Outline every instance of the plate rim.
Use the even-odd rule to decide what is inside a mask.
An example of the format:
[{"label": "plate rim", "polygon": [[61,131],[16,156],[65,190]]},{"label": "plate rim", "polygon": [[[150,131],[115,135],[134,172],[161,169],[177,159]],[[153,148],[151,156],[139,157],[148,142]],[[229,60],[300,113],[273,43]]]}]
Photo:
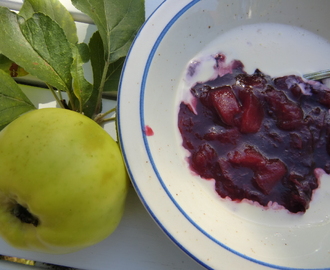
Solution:
[{"label": "plate rim", "polygon": [[[262,269],[269,268],[288,270],[305,270],[310,268],[300,268],[281,266],[261,261],[243,254],[229,247],[212,237],[195,223],[178,204],[165,185],[160,174],[159,173],[153,159],[150,149],[147,136],[144,131],[145,124],[144,107],[144,96],[149,70],[156,51],[160,43],[171,27],[183,14],[197,3],[201,2],[201,0],[186,0],[187,4],[179,10],[175,10],[175,15],[171,16],[171,20],[166,24],[158,35],[157,39],[151,41],[153,42],[151,50],[147,53],[148,55],[141,79],[141,85],[139,88],[139,128],[142,135],[145,153],[150,161],[150,165],[157,178],[168,197],[185,219],[207,238],[215,243],[222,248],[244,260],[245,262],[250,261],[256,266],[256,264],[262,267]],[[139,186],[138,181],[136,181],[127,156],[127,152],[123,138],[122,127],[121,114],[118,112],[118,127],[119,141],[132,183],[141,201],[151,216],[168,237],[180,248],[192,258],[206,268],[213,269],[202,260],[188,250],[183,244],[179,242],[163,224],[148,204],[144,195]],[[171,0],[167,0],[162,3],[147,20],[140,30],[133,42],[124,65],[122,75],[120,80],[118,96],[118,110],[121,111],[121,103],[122,97],[121,97],[123,81],[125,74],[126,66],[130,64],[129,58],[140,35],[148,26],[149,21],[153,19],[154,14],[162,11],[165,2],[171,2]],[[330,268],[311,268],[311,270],[325,270]]]}]

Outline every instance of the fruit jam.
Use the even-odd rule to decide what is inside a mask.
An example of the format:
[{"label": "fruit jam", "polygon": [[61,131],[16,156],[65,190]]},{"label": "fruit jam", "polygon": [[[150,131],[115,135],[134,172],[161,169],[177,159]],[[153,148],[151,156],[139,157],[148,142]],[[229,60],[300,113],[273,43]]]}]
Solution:
[{"label": "fruit jam", "polygon": [[[240,201],[246,199],[258,203],[263,206],[269,206],[276,203],[293,213],[305,212],[312,198],[313,192],[319,185],[318,180],[314,172],[317,167],[323,169],[326,173],[330,173],[330,118],[329,114],[330,102],[330,90],[318,82],[304,81],[301,77],[293,75],[273,78],[257,70],[252,74],[247,74],[244,70],[244,65],[239,60],[234,60],[227,65],[225,55],[219,54],[214,57],[219,74],[216,78],[203,83],[198,83],[193,86],[190,91],[193,98],[192,102],[181,102],[178,117],[178,125],[183,141],[183,147],[190,152],[188,159],[191,170],[205,179],[215,179],[215,191],[223,198],[229,197],[234,201]],[[195,72],[193,64],[188,71],[191,75]]]}]

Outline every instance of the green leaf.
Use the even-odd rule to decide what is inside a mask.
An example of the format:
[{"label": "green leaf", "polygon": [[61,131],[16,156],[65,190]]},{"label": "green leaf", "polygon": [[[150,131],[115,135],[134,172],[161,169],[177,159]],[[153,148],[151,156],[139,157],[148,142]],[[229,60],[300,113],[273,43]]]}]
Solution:
[{"label": "green leaf", "polygon": [[105,92],[112,91],[118,91],[119,84],[121,75],[121,72],[125,61],[125,57],[118,59],[117,61],[111,64],[110,65],[108,71],[107,80],[105,84],[104,89]]},{"label": "green leaf", "polygon": [[[23,34],[27,41],[43,60],[54,69],[57,75],[65,85],[67,90],[71,88],[71,81],[70,68],[73,60],[71,47],[62,29],[49,17],[41,13],[35,13],[32,17],[27,20],[21,20],[20,27]],[[45,79],[46,83],[47,79]]]},{"label": "green leaf", "polygon": [[[93,73],[94,87],[99,88],[100,86],[105,65],[104,49],[101,37],[98,31],[93,34],[90,40],[89,45],[91,57],[91,61]],[[121,74],[121,71],[126,57],[122,57],[108,66],[108,72],[107,70],[106,80],[103,91],[117,91]]]},{"label": "green leaf", "polygon": [[1,54],[0,55],[0,69],[1,69],[7,73],[8,74],[10,74],[10,68],[13,62],[5,56]]},{"label": "green leaf", "polygon": [[96,31],[90,39],[89,46],[90,53],[90,57],[93,74],[93,81],[94,87],[95,89],[99,89],[102,77],[103,72],[105,65],[105,61],[104,48],[101,37],[99,33],[99,31]]},{"label": "green leaf", "polygon": [[105,64],[104,53],[104,51],[102,41],[98,31],[96,31],[91,38],[89,44],[88,43],[89,48],[91,65],[92,69],[93,79],[93,91],[89,100],[86,105],[90,109],[94,110],[95,114],[98,114],[101,110],[101,108],[102,104],[98,102],[99,96],[100,90],[101,92],[100,85]]},{"label": "green leaf", "polygon": [[70,71],[72,62],[73,61],[70,43],[67,40],[63,31],[56,22],[44,14],[38,13],[33,15],[33,17],[27,20],[10,11],[6,8],[0,7],[0,50],[4,55],[23,68],[32,75],[60,90],[65,90],[70,96],[71,82],[71,75]]},{"label": "green leaf", "polygon": [[81,59],[83,63],[87,63],[90,59],[90,51],[88,45],[85,43],[81,43],[77,44],[77,46]]},{"label": "green leaf", "polygon": [[73,5],[80,10],[92,18],[98,29],[103,43],[106,58],[111,64],[126,55],[133,40],[138,30],[145,20],[144,7],[144,0],[100,0],[96,1],[84,0],[72,0]]},{"label": "green leaf", "polygon": [[22,91],[14,80],[6,73],[2,70],[0,70],[0,82],[1,80],[0,89],[0,131],[7,125],[22,114],[33,109],[37,109],[35,107]]},{"label": "green leaf", "polygon": [[32,17],[34,13],[42,13],[47,15],[59,25],[63,30],[69,42],[74,44],[78,42],[78,39],[76,25],[72,16],[67,9],[63,6],[59,0],[25,0],[18,14],[26,19],[26,20]]},{"label": "green leaf", "polygon": [[[73,45],[74,59],[71,69],[71,73],[73,80],[73,91],[79,102],[79,110],[81,113],[84,112],[84,114],[90,114],[88,109],[86,113],[84,110],[84,106],[89,99],[93,91],[93,85],[91,84],[85,79],[84,74],[83,66],[84,62],[83,59],[85,58],[84,54],[80,54],[86,51],[86,47],[85,49],[86,44],[82,43],[83,44]],[[89,116],[91,115],[86,115]]]}]

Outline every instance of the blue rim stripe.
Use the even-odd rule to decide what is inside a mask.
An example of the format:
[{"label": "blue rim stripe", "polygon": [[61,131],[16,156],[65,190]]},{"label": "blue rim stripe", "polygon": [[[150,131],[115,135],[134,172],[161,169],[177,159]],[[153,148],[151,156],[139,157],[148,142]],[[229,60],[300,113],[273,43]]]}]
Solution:
[{"label": "blue rim stripe", "polygon": [[[162,224],[154,213],[150,208],[146,202],[141,192],[134,179],[134,176],[128,162],[128,160],[123,142],[122,136],[120,114],[117,115],[118,127],[118,133],[120,146],[122,150],[123,158],[125,162],[129,176],[133,181],[131,181],[133,186],[144,206],[152,217],[167,236],[182,250],[189,256],[201,265],[207,269],[212,269],[202,261],[196,257],[183,247],[168,231]],[[130,48],[128,53],[122,70],[124,71],[132,49],[144,26],[149,20],[150,16],[143,25],[140,29],[135,38]],[[119,90],[117,101],[117,106],[119,112],[121,105],[121,97],[120,93],[122,88],[122,84],[123,72],[122,72],[118,88]],[[183,13],[192,6],[202,0],[193,0],[188,6],[184,8],[184,12],[180,12],[177,14],[181,14]],[[145,89],[145,84],[148,69],[145,69],[142,83],[144,84],[141,88],[141,92],[143,92],[142,89]],[[140,111],[141,127],[144,127],[144,121],[141,117],[142,113]],[[149,61],[147,66],[150,66],[150,63],[153,57],[149,56],[148,61]],[[156,10],[166,2],[166,0],[164,0],[161,4],[151,15],[156,12]],[[167,31],[174,22],[174,21],[168,24]],[[155,52],[156,48],[154,45],[153,56]],[[143,132],[141,133],[144,134],[144,128],[141,128]],[[178,15],[176,20],[182,15]],[[164,32],[163,37],[167,32],[162,31]]]},{"label": "blue rim stripe", "polygon": [[[157,177],[160,181],[161,186],[163,187],[167,195],[170,195],[159,175],[158,171],[155,166],[153,159],[151,157],[150,149],[147,140],[144,130],[145,130],[144,113],[144,100],[145,88],[150,66],[153,59],[156,51],[159,45],[164,37],[168,31],[177,20],[189,9],[201,0],[193,0],[177,13],[169,22],[162,31],[158,37],[154,45],[153,46],[148,58],[143,74],[140,93],[140,124],[141,132],[143,135],[143,139],[146,151],[150,161],[153,169]],[[166,229],[144,200],[142,194],[138,191],[142,199],[145,206],[153,218],[171,240],[181,249],[192,258],[207,269],[211,269],[211,268],[191,253],[172,236],[170,232]],[[138,190],[135,182],[134,187]],[[171,197],[171,201],[174,202],[172,198]],[[174,203],[176,206],[178,204]]]}]

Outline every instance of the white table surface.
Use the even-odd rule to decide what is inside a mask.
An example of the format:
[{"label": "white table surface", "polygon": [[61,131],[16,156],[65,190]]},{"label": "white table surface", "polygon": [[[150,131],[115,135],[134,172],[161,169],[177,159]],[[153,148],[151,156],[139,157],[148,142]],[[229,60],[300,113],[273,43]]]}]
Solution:
[{"label": "white table surface", "polygon": [[[42,262],[89,270],[102,270],[109,269],[113,270],[122,269],[146,270],[151,269],[156,270],[179,269],[186,270],[205,269],[187,255],[169,239],[153,220],[144,207],[132,187],[129,192],[127,200],[126,210],[120,225],[112,235],[102,242],[98,244],[75,253],[62,255],[55,255],[24,251],[13,248],[0,239],[0,254],[4,255],[30,259]],[[72,6],[70,0],[60,0],[73,14],[75,19],[83,23],[77,22],[79,38],[82,40],[87,40],[95,28],[89,24],[89,18],[83,15]],[[33,87],[25,87],[24,90],[31,99],[37,103],[41,101],[46,103],[52,100],[50,92]],[[0,270],[10,270],[41,269],[38,267],[31,267],[4,261],[0,261]],[[146,6],[146,18],[161,4],[162,0],[145,0]],[[0,5],[9,7],[13,9],[19,9],[23,0],[0,0]],[[116,104],[112,101],[105,101],[105,106],[113,106]]]}]

